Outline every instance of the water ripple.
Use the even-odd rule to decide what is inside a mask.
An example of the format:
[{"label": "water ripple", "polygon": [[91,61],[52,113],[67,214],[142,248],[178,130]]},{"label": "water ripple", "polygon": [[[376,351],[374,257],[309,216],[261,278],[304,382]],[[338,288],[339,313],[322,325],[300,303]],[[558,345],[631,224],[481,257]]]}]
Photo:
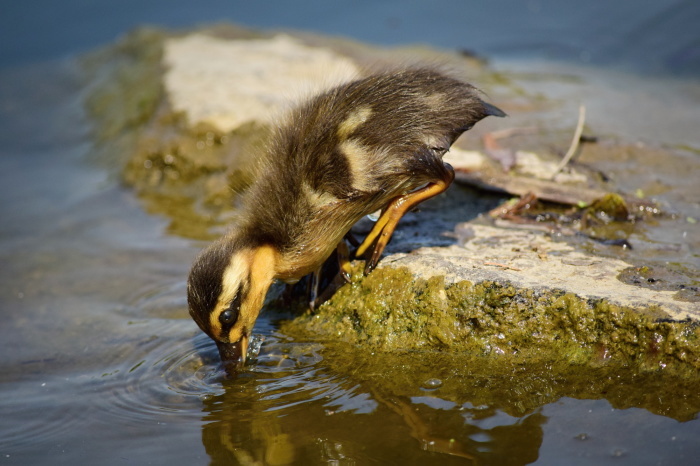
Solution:
[{"label": "water ripple", "polygon": [[[128,357],[118,363],[116,367],[92,378],[83,388],[86,394],[96,395],[96,408],[108,418],[114,417],[135,422],[151,422],[172,416],[202,419],[202,402],[226,394],[230,397],[237,391],[241,402],[262,402],[270,409],[285,409],[302,403],[325,399],[338,390],[337,384],[319,372],[316,364],[322,360],[321,345],[290,342],[283,337],[272,334],[272,327],[263,321],[262,330],[265,334],[255,336],[259,343],[251,345],[255,354],[249,354],[249,365],[236,377],[229,377],[223,369],[215,346],[209,338],[193,329],[190,321],[154,319],[134,324],[133,338],[139,339],[137,345],[132,341]],[[153,336],[155,326],[157,326],[157,336]]]},{"label": "water ripple", "polygon": [[348,410],[367,412],[373,409],[373,403],[360,388],[336,376],[327,374],[321,364],[323,346],[317,343],[302,343],[293,341],[278,333],[271,317],[262,316],[257,323],[255,336],[250,347],[249,363],[241,373],[231,378],[223,370],[215,344],[197,329],[186,315],[186,308],[182,303],[183,284],[179,282],[170,285],[147,283],[133,294],[119,314],[129,318],[125,340],[116,342],[114,351],[107,360],[113,361],[112,366],[88,377],[77,392],[90,397],[98,422],[112,423],[115,419],[128,425],[183,420],[202,420],[204,413],[237,408],[236,417],[243,418],[259,410],[282,413],[319,403],[334,412]]},{"label": "water ripple", "polygon": [[98,408],[110,416],[137,421],[151,421],[155,418],[164,417],[174,413],[179,417],[201,417],[201,398],[222,393],[221,381],[225,374],[218,364],[215,346],[210,348],[209,340],[203,335],[190,338],[181,335],[182,322],[177,321],[161,328],[161,335],[141,345],[128,361],[122,362],[117,369],[94,379],[89,389],[100,393]]}]

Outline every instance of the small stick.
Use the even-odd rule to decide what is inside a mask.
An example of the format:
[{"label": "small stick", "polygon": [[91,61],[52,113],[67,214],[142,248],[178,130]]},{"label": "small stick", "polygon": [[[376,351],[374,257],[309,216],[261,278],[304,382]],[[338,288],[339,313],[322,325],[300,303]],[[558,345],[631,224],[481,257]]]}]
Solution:
[{"label": "small stick", "polygon": [[585,115],[586,111],[585,106],[581,103],[579,110],[579,117],[578,122],[572,142],[566,154],[557,167],[552,175],[550,179],[553,180],[556,176],[569,162],[575,153],[578,148],[585,121]]},{"label": "small stick", "polygon": [[496,262],[483,262],[483,265],[490,266],[495,266],[508,270],[521,271],[522,269],[515,267],[509,266],[509,265]]}]

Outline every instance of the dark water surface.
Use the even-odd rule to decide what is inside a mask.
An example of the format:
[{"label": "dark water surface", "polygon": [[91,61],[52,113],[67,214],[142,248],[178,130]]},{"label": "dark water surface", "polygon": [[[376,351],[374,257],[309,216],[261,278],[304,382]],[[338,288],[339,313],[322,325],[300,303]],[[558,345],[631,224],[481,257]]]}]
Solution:
[{"label": "dark water surface", "polygon": [[[91,162],[90,124],[82,109],[86,90],[74,54],[107,42],[142,22],[181,26],[225,18],[254,26],[304,28],[384,43],[427,42],[446,47],[466,47],[498,57],[527,57],[512,69],[531,69],[530,56],[622,65],[639,73],[656,72],[684,76],[686,81],[662,78],[654,80],[577,68],[615,89],[634,83],[627,91],[653,108],[659,101],[672,102],[685,117],[681,123],[658,118],[644,130],[644,118],[636,118],[637,127],[619,123],[608,113],[612,133],[700,147],[697,114],[700,33],[697,2],[618,2],[489,2],[472,11],[459,2],[401,3],[347,2],[336,7],[321,1],[282,11],[282,2],[240,4],[213,0],[202,2],[86,2],[76,1],[3,5],[0,29],[0,263],[0,464],[529,464],[697,464],[700,457],[700,423],[695,415],[665,416],[645,409],[611,404],[605,397],[544,399],[537,409],[518,409],[441,396],[440,383],[427,371],[423,386],[408,387],[403,394],[381,392],[362,378],[332,370],[322,344],[293,342],[276,330],[274,312],[261,319],[255,330],[265,339],[251,369],[236,380],[224,380],[214,347],[187,316],[185,295],[188,267],[202,244],[167,234],[167,221],[147,214],[132,193],[120,186],[114,173]],[[697,208],[698,191],[678,200],[689,215]],[[663,400],[662,405],[683,404],[683,400]]]}]

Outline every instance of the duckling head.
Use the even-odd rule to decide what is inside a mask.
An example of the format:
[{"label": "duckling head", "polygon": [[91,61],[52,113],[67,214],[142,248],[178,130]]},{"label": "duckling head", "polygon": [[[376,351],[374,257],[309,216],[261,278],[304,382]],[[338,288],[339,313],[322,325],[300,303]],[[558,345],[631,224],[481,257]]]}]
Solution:
[{"label": "duckling head", "polygon": [[268,245],[252,245],[230,237],[224,237],[204,250],[195,261],[191,270],[188,281],[188,303],[190,315],[201,329],[216,342],[222,359],[227,368],[242,366],[245,362],[250,334],[261,309],[267,292],[275,277],[275,266],[278,255],[276,249]]}]

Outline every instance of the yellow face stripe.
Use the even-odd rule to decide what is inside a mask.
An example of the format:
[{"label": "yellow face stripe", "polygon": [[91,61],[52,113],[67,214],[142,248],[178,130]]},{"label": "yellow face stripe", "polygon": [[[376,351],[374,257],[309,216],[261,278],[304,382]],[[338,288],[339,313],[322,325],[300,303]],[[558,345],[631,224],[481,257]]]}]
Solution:
[{"label": "yellow face stripe", "polygon": [[238,320],[231,330],[228,336],[230,342],[238,341],[245,337],[249,337],[262,307],[268,290],[273,281],[276,277],[276,269],[279,258],[279,254],[277,250],[271,246],[265,245],[249,251],[249,289],[244,300],[241,304],[240,314]]},{"label": "yellow face stripe", "polygon": [[[265,245],[257,248],[247,249],[236,252],[232,257],[229,265],[224,272],[222,283],[222,290],[215,308],[210,315],[210,327],[212,335],[219,341],[235,342],[248,335],[252,329],[258,316],[268,290],[276,274],[276,268],[279,261],[277,250],[271,246]],[[248,288],[242,301],[238,319],[227,335],[223,334],[219,317],[222,312],[227,309],[236,294],[243,288]]]},{"label": "yellow face stripe", "polygon": [[222,329],[219,319],[220,314],[228,307],[235,296],[244,280],[246,280],[250,266],[250,251],[246,250],[242,250],[233,254],[229,263],[223,274],[222,283],[222,291],[220,295],[216,306],[210,315],[210,328],[213,335],[217,340],[222,337],[221,333]]}]

